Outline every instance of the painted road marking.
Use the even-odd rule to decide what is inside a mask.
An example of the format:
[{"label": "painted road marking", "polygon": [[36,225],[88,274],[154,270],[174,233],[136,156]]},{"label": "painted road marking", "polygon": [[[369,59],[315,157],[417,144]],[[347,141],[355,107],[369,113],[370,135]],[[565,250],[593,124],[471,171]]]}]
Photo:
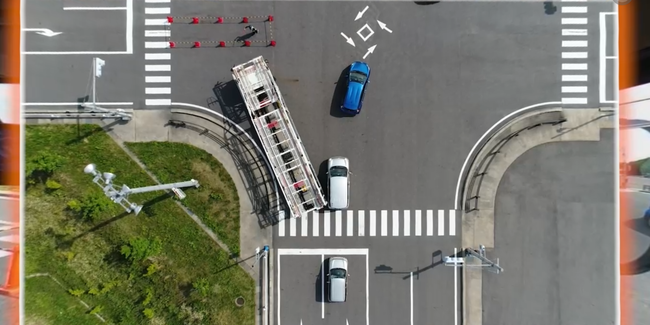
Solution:
[{"label": "painted road marking", "polygon": [[342,213],[339,209],[338,211],[335,211],[335,235],[336,237],[340,237],[342,234]]},{"label": "painted road marking", "polygon": [[427,224],[427,230],[426,235],[429,236],[433,236],[433,211],[431,210],[427,210],[426,214]]},{"label": "painted road marking", "polygon": [[149,72],[158,71],[171,71],[171,65],[145,65],[145,71]]},{"label": "painted road marking", "polygon": [[145,26],[160,26],[169,24],[167,19],[145,19]]},{"label": "painted road marking", "polygon": [[369,210],[369,220],[370,232],[370,236],[372,237],[376,236],[376,212],[375,210],[371,210],[370,212]]},{"label": "painted road marking", "polygon": [[562,89],[562,93],[587,93],[588,91],[588,87],[584,86],[563,86]]},{"label": "painted road marking", "polygon": [[303,249],[281,248],[276,249],[276,253],[278,256],[287,255],[296,255],[300,256],[311,255],[363,255],[368,255],[369,249],[365,248],[355,248],[321,249]]},{"label": "painted road marking", "polygon": [[588,45],[588,41],[562,41],[562,47],[587,47]]},{"label": "painted road marking", "polygon": [[146,99],[145,101],[145,105],[148,106],[170,106],[171,104],[171,99]]},{"label": "painted road marking", "polygon": [[[357,31],[357,33],[359,36],[364,42],[368,40],[374,33],[374,31],[370,28],[368,24],[365,24],[361,29]],[[364,30],[365,29],[366,29],[369,31],[367,36],[365,38],[364,35],[362,33]]]},{"label": "painted road marking", "polygon": [[587,104],[587,98],[561,98],[562,104]]},{"label": "painted road marking", "polygon": [[362,237],[365,236],[365,211],[359,211],[358,220],[358,236]]},{"label": "painted road marking", "polygon": [[405,210],[404,213],[404,236],[410,236],[410,212],[409,210]]},{"label": "painted road marking", "polygon": [[145,53],[145,60],[170,60],[171,58],[171,53]]},{"label": "painted road marking", "polygon": [[399,211],[397,210],[393,210],[392,213],[392,235],[395,236],[399,236]]},{"label": "painted road marking", "polygon": [[449,231],[449,235],[451,236],[455,236],[456,234],[456,211],[454,210],[449,210],[450,227]]},{"label": "painted road marking", "polygon": [[171,37],[171,31],[169,30],[145,30],[145,37]]},{"label": "painted road marking", "polygon": [[145,88],[145,94],[171,94],[171,88],[165,87],[147,87],[149,88]]},{"label": "painted road marking", "polygon": [[145,14],[170,14],[170,8],[145,8]]},{"label": "painted road marking", "polygon": [[387,212],[386,210],[382,210],[381,213],[381,236],[387,236],[388,230],[388,221]]},{"label": "painted road marking", "polygon": [[308,223],[309,217],[307,216],[301,218],[301,236],[304,237],[308,236]]},{"label": "painted road marking", "polygon": [[444,210],[438,210],[438,236],[444,236],[445,232],[444,225],[445,225],[444,218]]},{"label": "painted road marking", "polygon": [[290,218],[290,236],[294,237],[296,234],[296,218]]},{"label": "painted road marking", "polygon": [[346,232],[348,237],[349,237],[353,236],[353,220],[354,222],[353,215],[353,211],[347,211],[347,223]]},{"label": "painted road marking", "polygon": [[560,22],[564,25],[586,25],[588,22],[588,18],[562,18]]},{"label": "painted road marking", "polygon": [[314,211],[313,216],[313,232],[312,236],[314,237],[318,237],[319,235],[319,222],[320,214],[317,212],[319,211]]},{"label": "painted road marking", "polygon": [[586,75],[562,75],[562,81],[565,82],[584,82],[588,81],[588,76]]},{"label": "painted road marking", "polygon": [[586,29],[562,29],[562,36],[587,36],[588,34],[588,30]]},{"label": "painted road marking", "polygon": [[63,7],[64,12],[65,11],[113,11],[128,10],[128,8],[126,7]]},{"label": "painted road marking", "polygon": [[169,44],[168,42],[145,42],[145,48],[150,49],[163,49],[168,48]]},{"label": "painted road marking", "polygon": [[570,6],[565,6],[567,7],[562,7],[561,13],[587,13],[587,7],[585,6],[576,7]]},{"label": "painted road marking", "polygon": [[171,77],[169,76],[146,76],[145,78],[145,82],[148,83],[170,83],[171,81]]},{"label": "painted road marking", "polygon": [[415,213],[415,236],[421,236],[421,210],[416,210]]},{"label": "painted road marking", "polygon": [[280,219],[278,223],[278,234],[280,237],[284,237],[285,235],[285,220],[287,219]]},{"label": "painted road marking", "polygon": [[146,0],[143,2],[148,3],[169,3],[172,1],[170,0]]},{"label": "painted road marking", "polygon": [[588,52],[562,52],[562,59],[587,59],[588,57]]},{"label": "painted road marking", "polygon": [[562,70],[587,70],[588,66],[588,64],[587,63],[579,64],[573,64],[563,63],[562,66]]},{"label": "painted road marking", "polygon": [[324,217],[324,235],[325,237],[329,237],[330,235],[330,220],[331,214],[330,216],[330,211],[325,211],[324,214],[323,219]]}]

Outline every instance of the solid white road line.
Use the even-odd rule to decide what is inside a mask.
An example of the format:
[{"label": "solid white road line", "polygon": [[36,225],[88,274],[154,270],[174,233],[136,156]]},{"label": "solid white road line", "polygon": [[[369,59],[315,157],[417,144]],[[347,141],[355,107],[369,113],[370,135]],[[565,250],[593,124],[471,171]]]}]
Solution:
[{"label": "solid white road line", "polygon": [[321,254],[321,295],[322,315],[322,319],[326,318],[325,317],[325,298],[324,300],[325,294],[325,279],[324,258],[324,254]]},{"label": "solid white road line", "polygon": [[170,47],[168,42],[145,42],[145,48],[150,49],[162,49]]},{"label": "solid white road line", "polygon": [[562,13],[587,13],[587,7],[585,6],[576,7],[568,6],[563,6],[561,10]]},{"label": "solid white road line", "polygon": [[150,94],[148,95],[155,94],[171,94],[171,88],[163,87],[148,87],[150,88],[145,88],[145,94]]},{"label": "solid white road line", "polygon": [[170,0],[146,0],[143,2],[148,3],[169,3],[172,1]]},{"label": "solid white road line", "polygon": [[445,231],[444,210],[438,210],[438,236],[444,236],[445,232]]},{"label": "solid white road line", "polygon": [[410,315],[411,325],[414,325],[413,308],[413,272],[410,272]]},{"label": "solid white road line", "polygon": [[292,217],[290,219],[289,225],[290,223],[290,236],[293,237],[296,235],[296,218]]},{"label": "solid white road line", "polygon": [[588,41],[562,41],[562,47],[587,47],[588,45]]},{"label": "solid white road line", "polygon": [[561,2],[586,2],[589,0],[561,0]]},{"label": "solid white road line", "polygon": [[280,219],[277,226],[278,228],[278,234],[280,237],[284,237],[285,235],[285,220],[287,219]]},{"label": "solid white road line", "polygon": [[397,210],[393,210],[392,213],[392,236],[399,236],[399,211]]},{"label": "solid white road line", "polygon": [[170,14],[170,8],[145,8],[145,14]]},{"label": "solid white road line", "polygon": [[168,20],[166,19],[145,19],[145,26],[160,26],[169,24]]},{"label": "solid white road line", "polygon": [[150,72],[157,71],[155,72],[164,71],[171,71],[171,65],[145,65],[145,71]]},{"label": "solid white road line", "polygon": [[369,249],[367,248],[359,248],[349,249],[345,248],[331,249],[299,249],[281,248],[277,248],[275,253],[279,256],[286,255],[300,256],[313,255],[355,255],[368,255]]},{"label": "solid white road line", "polygon": [[325,211],[323,216],[324,220],[324,235],[325,237],[329,237],[330,235],[330,218],[331,216],[330,211]]},{"label": "solid white road line", "polygon": [[171,58],[171,53],[145,53],[145,60],[170,60]]},{"label": "solid white road line", "polygon": [[[459,314],[458,305],[458,266],[454,264],[454,325],[458,325],[458,312]],[[457,248],[454,248],[454,256],[457,256]]]},{"label": "solid white road line", "polygon": [[405,210],[404,213],[404,236],[410,236],[410,210]]},{"label": "solid white road line", "polygon": [[387,223],[388,225],[388,220],[387,211],[385,210],[381,210],[381,236],[387,236],[388,231],[387,227],[388,229]]},{"label": "solid white road line", "polygon": [[[25,106],[78,106],[80,102],[53,102],[55,103],[49,102],[45,102],[41,103],[37,102],[36,103],[32,102],[33,103],[23,103],[20,105]],[[134,102],[97,102],[96,105],[101,106],[132,106]],[[2,222],[1,220],[0,223]]]},{"label": "solid white road line", "polygon": [[319,219],[320,213],[319,215],[318,211],[314,211],[313,214],[313,221],[312,219],[313,225],[313,237],[318,237],[319,235]]},{"label": "solid white road line", "polygon": [[170,30],[145,30],[145,37],[171,37],[171,35]]},{"label": "solid white road line", "polygon": [[562,18],[560,22],[564,25],[584,25],[588,23],[588,18]]},{"label": "solid white road line", "polygon": [[64,12],[65,11],[116,11],[127,10],[127,7],[63,7]]},{"label": "solid white road line", "polygon": [[587,93],[588,91],[588,87],[584,86],[572,86],[574,87],[568,86],[563,86],[562,89],[562,93]]},{"label": "solid white road line", "polygon": [[433,210],[427,210],[426,213],[426,220],[427,224],[426,231],[426,236],[433,236]]},{"label": "solid white road line", "polygon": [[588,76],[586,75],[562,75],[562,81],[565,82],[584,82],[588,81]]},{"label": "solid white road line", "polygon": [[588,102],[587,98],[561,98],[562,104],[587,104]]},{"label": "solid white road line", "polygon": [[353,235],[353,222],[354,220],[353,215],[353,211],[349,211],[348,209],[347,214],[347,222],[346,233],[348,237],[354,236]]},{"label": "solid white road line", "polygon": [[587,59],[588,57],[588,52],[562,52],[562,59]]},{"label": "solid white road line", "polygon": [[588,34],[588,30],[586,29],[562,29],[562,36],[587,36]]},{"label": "solid white road line", "polygon": [[359,211],[358,216],[358,236],[362,237],[365,236],[365,211]]},{"label": "solid white road line", "polygon": [[585,64],[564,64],[563,62],[562,66],[562,70],[587,70],[588,68],[588,64],[584,63]]},{"label": "solid white road line", "polygon": [[449,223],[450,227],[449,234],[451,236],[455,236],[456,234],[456,210],[449,210]]},{"label": "solid white road line", "polygon": [[171,81],[171,77],[169,76],[145,76],[145,82],[148,83],[170,83]]},{"label": "solid white road line", "polygon": [[301,236],[304,237],[308,236],[308,223],[309,217],[308,215],[300,218],[301,224]]},{"label": "solid white road line", "polygon": [[342,214],[340,210],[339,211],[335,211],[335,236],[340,237],[342,233]]},{"label": "solid white road line", "polygon": [[415,236],[421,236],[421,221],[422,223],[421,216],[421,210],[416,210],[415,213]]},{"label": "solid white road line", "polygon": [[171,99],[146,99],[145,101],[145,105],[148,106],[170,106],[171,104]]},{"label": "solid white road line", "polygon": [[376,236],[376,212],[375,210],[371,210],[370,212],[369,210],[369,223],[370,231],[369,235],[372,237]]}]

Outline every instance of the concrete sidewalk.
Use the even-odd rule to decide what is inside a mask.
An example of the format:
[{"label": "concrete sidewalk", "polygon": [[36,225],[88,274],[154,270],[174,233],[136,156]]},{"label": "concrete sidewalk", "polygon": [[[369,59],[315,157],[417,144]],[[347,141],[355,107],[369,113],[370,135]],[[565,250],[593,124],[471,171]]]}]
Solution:
[{"label": "concrete sidewalk", "polygon": [[[567,110],[557,107],[529,113],[516,118],[498,132],[506,135],[512,132],[540,122],[539,118],[540,114],[559,113],[566,118],[566,122],[555,126],[545,125],[523,132],[518,136],[509,141],[494,157],[481,184],[478,210],[463,213],[462,220],[463,225],[462,242],[463,248],[472,248],[477,249],[479,245],[484,245],[489,252],[494,246],[494,211],[496,195],[501,179],[511,164],[525,152],[537,146],[547,143],[573,141],[599,141],[601,128],[615,128],[615,116],[603,117],[612,113],[603,112],[598,109],[579,109]],[[464,267],[463,272],[463,325],[482,325],[483,306],[482,301],[482,269]],[[483,150],[490,151],[499,140],[499,133],[493,137],[493,143],[488,142]],[[487,152],[477,154],[477,161],[483,157]],[[476,169],[474,161],[471,168]],[[470,175],[474,174],[474,170],[470,170]]]}]

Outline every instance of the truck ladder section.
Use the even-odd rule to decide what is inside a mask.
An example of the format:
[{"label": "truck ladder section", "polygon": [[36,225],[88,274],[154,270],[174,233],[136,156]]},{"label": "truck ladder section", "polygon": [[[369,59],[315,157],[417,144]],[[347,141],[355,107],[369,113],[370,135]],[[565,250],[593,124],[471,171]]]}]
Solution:
[{"label": "truck ladder section", "polygon": [[265,60],[260,56],[250,61],[233,67],[232,73],[244,100],[255,129],[261,141],[265,153],[282,188],[283,194],[289,206],[293,218],[300,217],[311,211],[322,209],[327,203],[313,167],[297,132],[272,74]]}]

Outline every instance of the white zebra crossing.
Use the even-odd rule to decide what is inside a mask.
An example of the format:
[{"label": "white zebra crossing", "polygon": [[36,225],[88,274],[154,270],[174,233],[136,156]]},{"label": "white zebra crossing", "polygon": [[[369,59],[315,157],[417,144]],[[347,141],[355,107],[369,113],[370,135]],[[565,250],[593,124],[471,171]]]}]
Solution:
[{"label": "white zebra crossing", "polygon": [[317,237],[321,236],[350,237],[363,237],[367,236],[396,237],[402,236],[407,237],[413,236],[417,237],[424,236],[431,237],[435,235],[440,236],[456,236],[457,215],[455,210],[437,210],[437,218],[435,218],[435,210],[382,210],[356,211],[348,210],[346,211],[334,211],[314,212],[302,218],[294,218],[281,220],[278,224],[278,237],[286,237],[288,228],[288,237]]}]

